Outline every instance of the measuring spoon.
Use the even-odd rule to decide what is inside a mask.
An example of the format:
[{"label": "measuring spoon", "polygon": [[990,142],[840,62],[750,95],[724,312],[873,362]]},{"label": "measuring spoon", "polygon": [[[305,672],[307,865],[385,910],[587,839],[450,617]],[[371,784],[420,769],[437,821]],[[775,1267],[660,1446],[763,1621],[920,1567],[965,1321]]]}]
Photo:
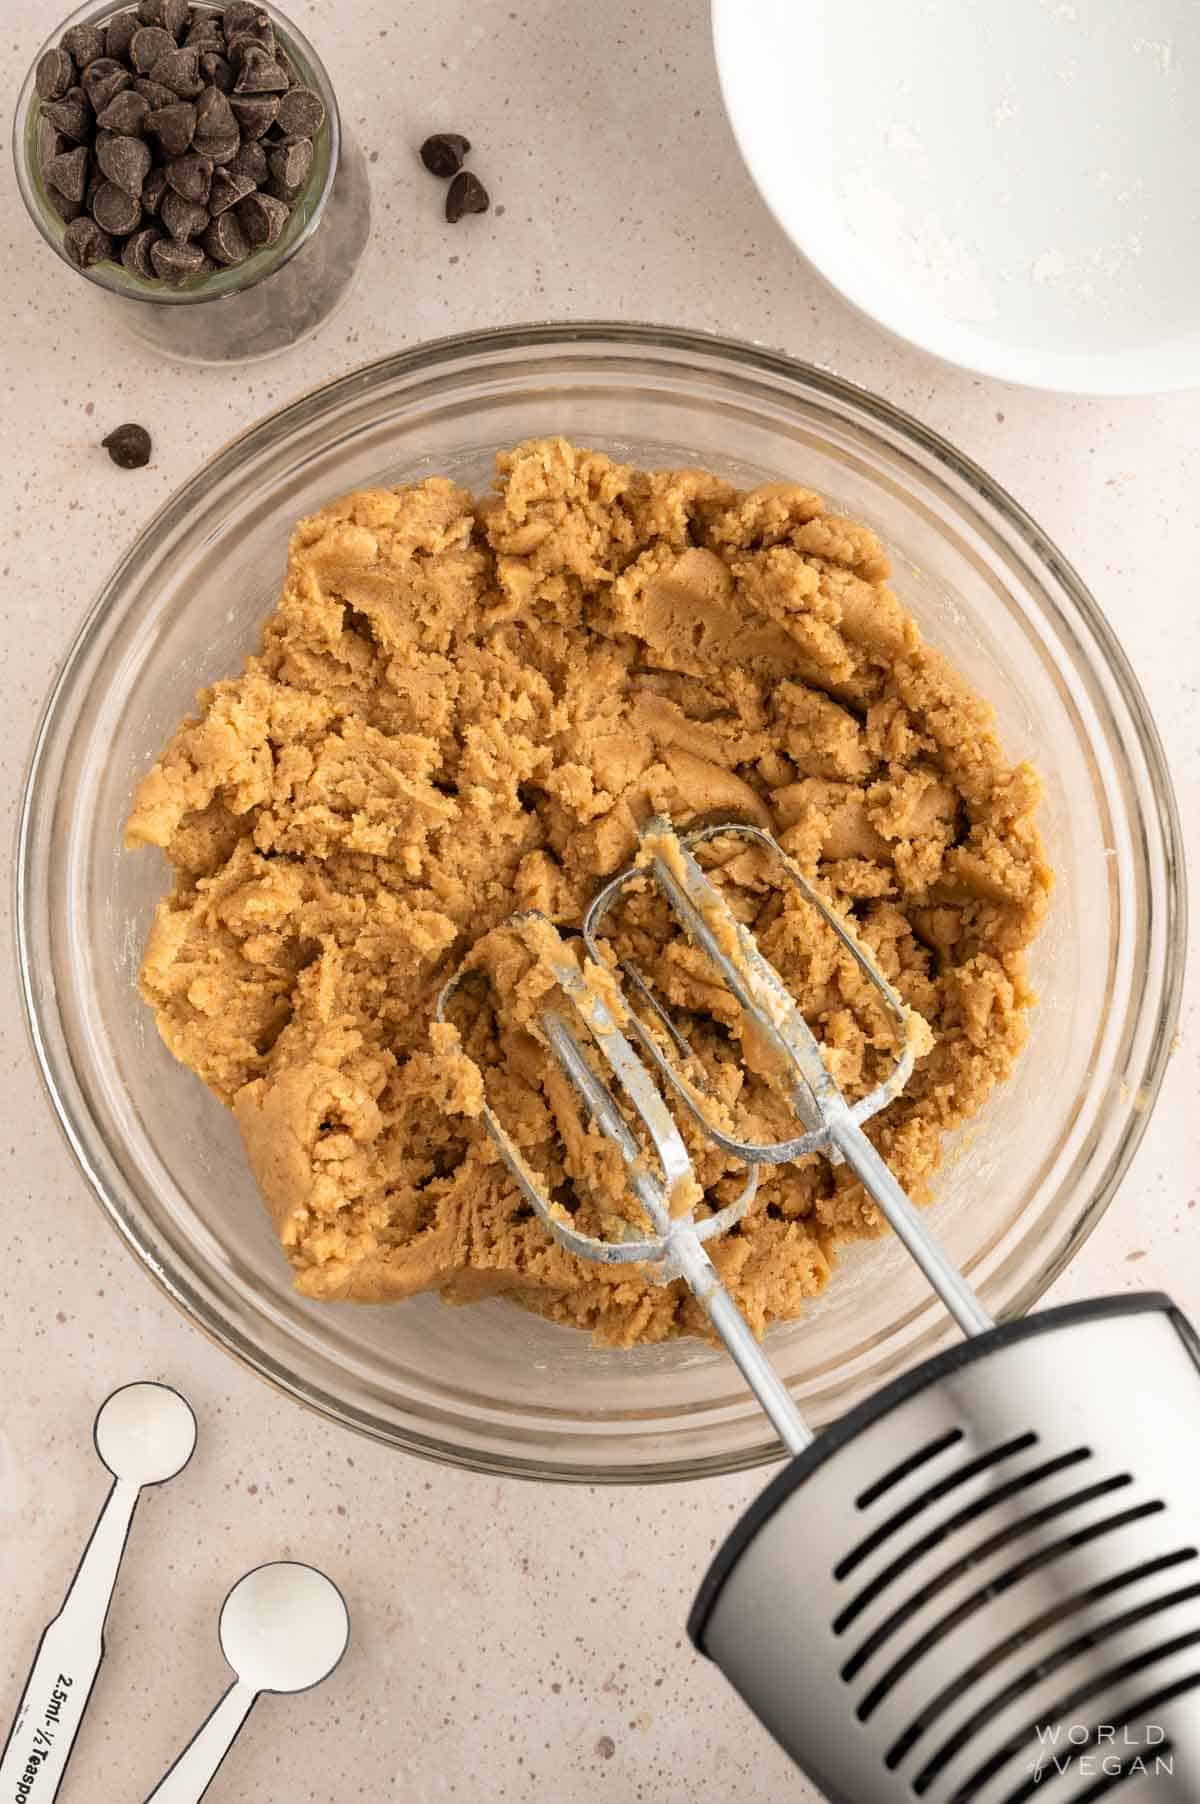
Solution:
[{"label": "measuring spoon", "polygon": [[138,1382],[114,1391],[101,1406],[94,1423],[96,1452],[115,1479],[60,1611],[45,1629],[0,1764],[0,1800],[21,1799],[24,1804],[48,1804],[56,1797],[104,1654],[104,1627],[136,1506],[143,1487],[164,1483],[188,1465],[196,1443],[196,1419],[188,1403],[175,1390],[156,1382]]},{"label": "measuring spoon", "polygon": [[276,1561],[248,1572],[230,1591],[220,1612],[219,1637],[223,1655],[238,1677],[150,1796],[145,1804],[197,1804],[208,1788],[261,1692],[292,1693],[309,1689],[328,1677],[341,1660],[349,1640],[349,1614],[342,1594],[328,1577],[306,1564]]}]

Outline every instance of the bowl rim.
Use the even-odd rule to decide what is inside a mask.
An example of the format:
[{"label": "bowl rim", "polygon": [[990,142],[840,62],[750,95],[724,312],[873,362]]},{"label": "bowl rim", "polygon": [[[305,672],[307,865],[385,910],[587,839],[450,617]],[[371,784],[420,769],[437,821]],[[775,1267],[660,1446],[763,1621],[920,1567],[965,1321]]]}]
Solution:
[{"label": "bowl rim", "polygon": [[60,1064],[42,1028],[43,1003],[33,957],[35,825],[45,801],[40,781],[58,724],[58,710],[114,605],[122,580],[147,545],[185,511],[192,488],[239,461],[259,440],[285,433],[334,401],[383,380],[434,372],[441,365],[542,349],[619,350],[622,346],[704,357],[744,375],[758,373],[800,385],[865,417],[867,424],[917,447],[998,513],[1034,561],[1052,574],[1092,635],[1131,721],[1147,773],[1161,840],[1165,893],[1159,901],[1167,923],[1157,1029],[1146,1052],[1140,1102],[1071,1231],[1007,1307],[1005,1316],[1023,1314],[1058,1276],[1103,1216],[1145,1133],[1173,1047],[1184,977],[1187,902],[1181,825],[1165,752],[1139,682],[1103,613],[1072,566],[1021,505],[977,464],[934,430],[865,388],[783,353],[729,336],[648,323],[598,320],[520,324],[440,337],[369,362],[310,388],[237,434],[214,452],[161,503],[108,573],[59,666],[36,725],[18,810],[14,866],[14,936],[22,1013],[50,1107],[94,1198],[140,1265],[190,1323],[281,1392],[330,1420],[386,1445],[443,1463],[496,1475],[590,1484],[663,1482],[751,1469],[780,1459],[784,1450],[774,1441],[721,1454],[659,1460],[654,1465],[563,1466],[441,1439],[437,1434],[385,1428],[360,1409],[285,1368],[231,1324],[210,1322],[192,1300],[186,1275],[168,1270],[107,1186],[89,1136],[96,1124],[75,1117],[59,1077]]}]

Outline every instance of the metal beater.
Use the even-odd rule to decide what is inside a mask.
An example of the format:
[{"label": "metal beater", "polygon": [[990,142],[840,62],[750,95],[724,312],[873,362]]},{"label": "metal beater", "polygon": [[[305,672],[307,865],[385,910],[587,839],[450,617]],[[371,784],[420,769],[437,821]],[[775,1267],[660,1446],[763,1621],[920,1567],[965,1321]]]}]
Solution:
[{"label": "metal beater", "polygon": [[[1122,1801],[1200,1800],[1200,1468],[1200,1341],[1165,1296],[1123,1296],[1070,1305],[997,1326],[933,1239],[861,1125],[900,1093],[912,1069],[918,1025],[869,954],[768,832],[731,822],[680,837],[658,820],[643,832],[641,858],[599,892],[583,921],[584,964],[543,916],[516,916],[510,924],[556,983],[557,997],[540,1012],[539,1031],[591,1123],[618,1152],[650,1233],[623,1224],[613,1240],[582,1233],[544,1188],[489,1104],[482,1117],[521,1193],[559,1244],[588,1260],[652,1265],[661,1281],[686,1281],[793,1457],[718,1552],[690,1614],[689,1633],[832,1804],[869,1804],[910,1794],[934,1804],[1022,1804],[1047,1792],[1055,1804],[1088,1804],[1120,1788]],[[786,1163],[816,1150],[851,1167],[968,1339],[900,1377],[815,1438],[715,1271],[704,1244],[740,1220],[755,1197],[759,1165]],[[876,991],[897,1036],[895,1067],[865,1098],[850,1103],[835,1082],[793,996],[692,853],[701,843],[732,835],[759,846],[829,926]],[[707,1098],[688,1043],[636,968],[619,969],[647,1016],[630,1007],[599,944],[607,917],[627,889],[651,881],[737,1005],[742,1044],[765,1048],[773,1088],[784,1087],[803,1132],[763,1145],[730,1134]],[[735,1201],[697,1221],[699,1190],[686,1143],[652,1071],[702,1132],[748,1170]],[[442,1021],[470,963],[447,984],[436,1011]]]}]

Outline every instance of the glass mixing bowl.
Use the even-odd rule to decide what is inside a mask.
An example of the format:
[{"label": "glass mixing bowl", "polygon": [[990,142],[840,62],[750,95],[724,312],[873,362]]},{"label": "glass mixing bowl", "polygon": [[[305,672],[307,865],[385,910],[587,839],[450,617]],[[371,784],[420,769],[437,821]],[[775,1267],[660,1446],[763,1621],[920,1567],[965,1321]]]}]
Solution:
[{"label": "glass mixing bowl", "polygon": [[[1045,778],[1044,832],[1059,883],[1031,964],[1042,997],[1017,1071],[952,1147],[928,1221],[999,1316],[1028,1309],[1104,1211],[1143,1131],[1170,1046],[1181,978],[1183,893],[1178,825],[1159,741],[1118,643],[1078,578],[1023,511],[980,470],[926,428],[848,384],[753,346],[657,328],[597,324],[498,331],[421,346],[328,384],[264,421],[217,455],[163,507],[111,575],[64,664],[38,733],[20,824],[17,933],[25,1008],[54,1106],[92,1188],[123,1238],[173,1299],[214,1338],[294,1398],[393,1445],[481,1469],[584,1481],[661,1479],[715,1473],[771,1459],[780,1450],[728,1359],[696,1341],[626,1352],[593,1350],[586,1337],[498,1301],[450,1309],[431,1296],[393,1307],[314,1304],[297,1295],[242,1157],[232,1118],[164,1048],[134,986],[143,940],[168,871],[157,855],[122,850],[122,826],[136,784],[202,684],[236,670],[277,594],[291,524],[343,490],[446,472],[477,488],[489,482],[495,448],[554,432],[644,464],[701,464],[744,484],[783,476],[809,484],[878,530],[893,552],[897,588],[925,632],[994,703],[1007,752],[1035,759]],[[848,1248],[838,1277],[802,1320],[770,1333],[769,1354],[814,1423],[826,1423],[898,1370],[953,1338],[952,1328],[892,1239]]]}]

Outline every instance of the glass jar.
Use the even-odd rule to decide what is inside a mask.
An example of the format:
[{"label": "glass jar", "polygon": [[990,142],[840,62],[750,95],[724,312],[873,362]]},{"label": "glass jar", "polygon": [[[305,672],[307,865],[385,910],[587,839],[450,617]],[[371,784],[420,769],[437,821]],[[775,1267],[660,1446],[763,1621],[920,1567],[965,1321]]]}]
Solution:
[{"label": "glass jar", "polygon": [[[14,161],[22,197],[42,236],[68,267],[97,287],[109,312],[121,326],[149,348],[182,361],[216,365],[266,357],[295,345],[327,321],[348,295],[369,236],[369,186],[362,152],[345,130],[328,73],[310,43],[291,21],[263,0],[280,45],[303,82],[322,97],[326,119],[315,138],[313,171],[276,244],[259,248],[238,265],[202,273],[175,286],[137,276],[117,261],[102,261],[80,272],[64,250],[65,224],[49,198],[38,157],[38,133],[42,103],[34,86],[37,64],[71,26],[100,23],[131,7],[92,0],[62,21],[38,53],[22,88],[14,120]],[[192,13],[224,11],[220,6],[197,6]]]}]

